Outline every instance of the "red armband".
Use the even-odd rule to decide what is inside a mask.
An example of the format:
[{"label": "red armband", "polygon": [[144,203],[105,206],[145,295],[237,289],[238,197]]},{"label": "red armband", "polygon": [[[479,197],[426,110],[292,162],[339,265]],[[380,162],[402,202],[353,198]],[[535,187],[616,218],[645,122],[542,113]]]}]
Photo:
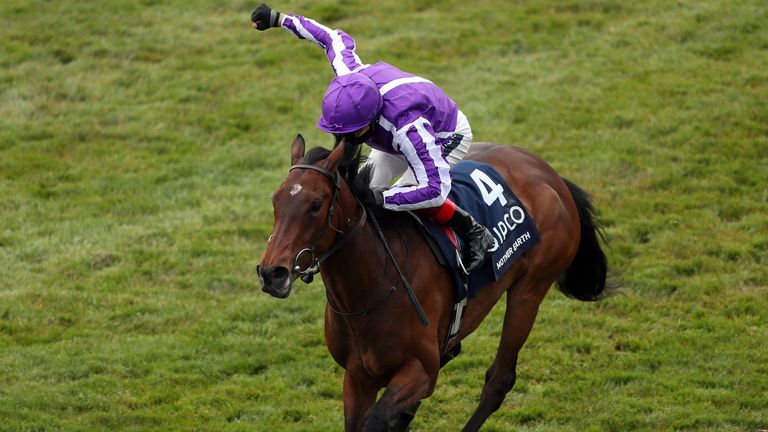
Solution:
[{"label": "red armband", "polygon": [[453,216],[456,210],[456,205],[450,199],[446,199],[443,204],[439,207],[418,210],[417,213],[422,216],[430,218],[439,224],[444,225],[448,223]]}]

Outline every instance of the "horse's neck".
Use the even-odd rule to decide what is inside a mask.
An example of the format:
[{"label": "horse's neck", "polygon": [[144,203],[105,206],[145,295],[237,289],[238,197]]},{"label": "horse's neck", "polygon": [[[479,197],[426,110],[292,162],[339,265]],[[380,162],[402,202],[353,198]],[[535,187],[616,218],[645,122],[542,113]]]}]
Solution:
[{"label": "horse's neck", "polygon": [[[374,228],[369,220],[351,240],[330,257],[326,261],[321,268],[329,299],[336,302],[336,307],[344,308],[346,312],[354,312],[365,308],[382,295],[392,286],[392,278],[388,273],[392,270],[389,258]],[[393,235],[384,234],[386,238],[392,239]]]}]

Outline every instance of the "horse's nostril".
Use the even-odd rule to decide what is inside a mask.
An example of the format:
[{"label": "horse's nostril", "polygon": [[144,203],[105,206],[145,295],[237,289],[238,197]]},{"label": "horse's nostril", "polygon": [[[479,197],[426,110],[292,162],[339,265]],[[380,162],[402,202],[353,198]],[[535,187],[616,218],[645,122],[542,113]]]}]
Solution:
[{"label": "horse's nostril", "polygon": [[256,269],[258,277],[262,280],[263,280],[265,276],[264,273],[264,269],[261,265],[257,265],[257,267]]},{"label": "horse's nostril", "polygon": [[284,279],[288,277],[289,273],[288,269],[284,267],[278,267],[276,268],[275,268],[271,271],[270,276],[272,280],[280,280]]}]

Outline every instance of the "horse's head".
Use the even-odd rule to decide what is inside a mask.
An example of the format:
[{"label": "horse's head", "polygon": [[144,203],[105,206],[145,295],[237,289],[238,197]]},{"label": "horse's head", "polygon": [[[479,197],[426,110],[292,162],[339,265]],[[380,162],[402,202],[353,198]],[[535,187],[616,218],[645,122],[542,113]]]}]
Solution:
[{"label": "horse's head", "polygon": [[[345,206],[340,197],[342,181],[338,173],[339,165],[344,156],[345,143],[340,143],[331,153],[323,149],[314,149],[325,158],[309,157],[305,160],[305,142],[302,136],[298,135],[292,144],[291,153],[292,166],[286,179],[272,197],[274,213],[274,229],[258,268],[259,278],[263,291],[275,297],[286,298],[290,293],[293,282],[300,276],[316,274],[321,258],[316,255],[331,248],[338,233],[343,232],[336,227],[345,223],[336,221],[346,216],[346,225],[351,224],[345,208],[352,208],[349,203]],[[339,204],[334,209],[334,202]]]}]

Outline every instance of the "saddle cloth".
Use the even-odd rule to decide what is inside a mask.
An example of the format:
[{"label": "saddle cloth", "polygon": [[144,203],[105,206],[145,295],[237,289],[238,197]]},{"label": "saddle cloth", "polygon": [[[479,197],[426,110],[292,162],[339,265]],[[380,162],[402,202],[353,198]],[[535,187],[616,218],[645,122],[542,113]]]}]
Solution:
[{"label": "saddle cloth", "polygon": [[540,239],[537,228],[520,201],[509,188],[501,175],[489,165],[474,161],[465,160],[460,162],[451,169],[452,187],[449,197],[460,207],[471,214],[480,223],[488,228],[495,240],[484,263],[470,274],[466,286],[457,259],[457,248],[441,226],[428,219],[421,219],[427,233],[432,237],[449,268],[451,268],[456,289],[456,302],[475,295],[480,288],[498,280],[522,254],[538,243]]}]

